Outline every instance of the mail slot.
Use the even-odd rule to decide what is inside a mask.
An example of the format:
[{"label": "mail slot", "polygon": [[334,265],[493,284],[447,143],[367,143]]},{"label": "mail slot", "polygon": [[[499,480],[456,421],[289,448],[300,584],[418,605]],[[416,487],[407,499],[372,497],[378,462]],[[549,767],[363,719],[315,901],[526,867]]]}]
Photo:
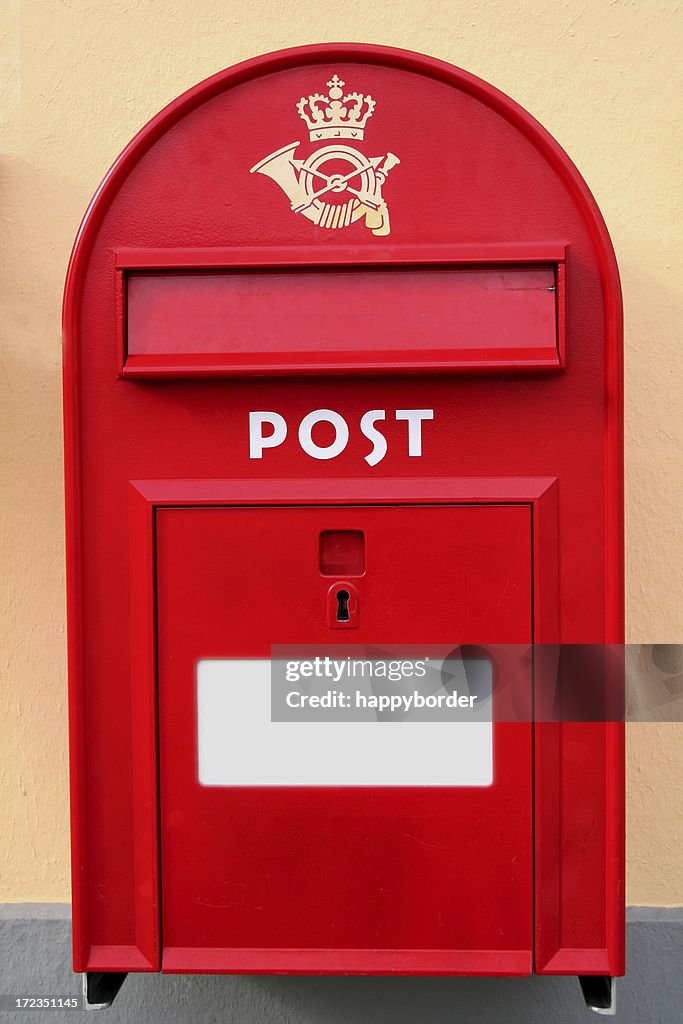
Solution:
[{"label": "mail slot", "polygon": [[[621,303],[616,263],[606,228],[585,184],[559,145],[514,102],[474,76],[429,57],[377,46],[328,43],[259,57],[214,76],[171,103],[123,150],[89,208],[76,241],[65,288],[64,329],[74,968],[83,973],[88,1003],[110,1003],[127,972],[469,975],[577,974],[591,1005],[604,1006],[623,967],[623,727],[619,722],[550,719],[537,713],[557,644],[622,643]],[[572,688],[572,672],[562,671],[554,682]]]},{"label": "mail slot", "polygon": [[125,282],[126,326],[124,376],[147,375],[269,373],[343,371],[351,361],[356,373],[389,369],[418,370],[557,369],[561,366],[557,294],[564,254],[558,264],[544,266],[475,267],[444,264],[416,266],[279,267],[235,268],[207,273],[192,271],[127,271]]}]

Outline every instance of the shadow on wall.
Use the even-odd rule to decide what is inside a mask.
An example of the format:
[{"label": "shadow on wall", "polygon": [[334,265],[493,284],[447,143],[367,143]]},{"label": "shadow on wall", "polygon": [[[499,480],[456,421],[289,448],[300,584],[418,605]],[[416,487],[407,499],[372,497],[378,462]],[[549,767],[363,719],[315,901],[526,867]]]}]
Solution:
[{"label": "shadow on wall", "polygon": [[167,1022],[220,1020],[251,1024],[381,1024],[451,1024],[458,1021],[479,1023],[532,1024],[538,1022],[561,1021],[566,1024],[596,1017],[585,1009],[576,978],[529,979],[340,977],[210,977],[163,978],[152,981],[152,986],[160,985],[158,1004],[149,991],[137,1002],[151,979],[135,979],[128,993],[123,989],[114,1007],[121,1015],[117,1020],[150,1019],[126,1015],[141,1013],[153,1002],[165,1008],[160,1016]]}]

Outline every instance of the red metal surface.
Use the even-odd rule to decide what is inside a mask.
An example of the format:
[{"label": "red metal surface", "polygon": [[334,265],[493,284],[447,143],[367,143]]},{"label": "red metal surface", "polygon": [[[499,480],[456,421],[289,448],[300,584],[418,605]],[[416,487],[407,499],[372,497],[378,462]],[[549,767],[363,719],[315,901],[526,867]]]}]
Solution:
[{"label": "red metal surface", "polygon": [[[275,478],[282,501],[308,505],[338,501],[340,480],[346,500],[403,503],[412,489],[438,501],[533,504],[533,623],[535,640],[593,643],[623,641],[621,304],[616,266],[605,226],[583,181],[557,143],[521,108],[476,77],[429,58],[380,47],[329,44],[260,57],[215,76],[175,101],[142,131],[118,159],[92,203],[78,236],[69,272],[64,307],[64,352],[74,931],[74,960],[77,970],[157,970],[161,963],[159,892],[169,881],[158,873],[155,657],[154,508],[158,505],[259,503],[260,485]],[[334,266],[338,236],[295,214],[275,185],[248,169],[291,138],[306,138],[293,106],[300,97],[318,89],[335,73],[377,99],[377,112],[367,126],[365,151],[400,153],[385,192],[391,209],[391,246],[357,222],[343,231],[354,261],[401,260],[401,251],[421,249],[424,261],[440,262],[444,247],[461,247],[464,263],[529,261],[555,261],[565,284],[557,327],[564,374],[296,379],[190,380],[192,367],[180,367],[181,380],[121,379],[125,322],[122,288],[127,253],[141,252],[141,268],[177,266],[208,270],[229,266],[224,249],[241,250],[247,267],[255,250],[271,249],[273,265],[293,266],[305,251]],[[620,973],[623,967],[623,729],[618,723],[535,726],[535,970],[543,972]],[[414,951],[412,960],[357,957],[349,970],[424,972],[525,970],[530,966],[467,949],[443,959],[447,943]],[[336,409],[354,429],[343,453],[331,461],[313,461],[297,444],[295,426],[315,408]],[[293,958],[249,946],[229,954],[234,970],[334,970],[328,955]],[[286,442],[257,461],[248,459],[248,412],[275,410],[292,426]],[[164,960],[165,969],[219,970],[227,963],[222,943],[191,953],[180,943]],[[356,427],[363,413],[384,408],[388,454],[375,467],[366,464],[367,442]],[[393,409],[433,408],[419,459],[407,455],[406,424],[394,419]],[[494,848],[499,806],[482,827],[482,851]],[[513,930],[518,894],[494,908]],[[419,906],[412,924],[427,940]],[[476,933],[475,895],[467,905]],[[544,486],[529,485],[529,478],[550,478]]]}]

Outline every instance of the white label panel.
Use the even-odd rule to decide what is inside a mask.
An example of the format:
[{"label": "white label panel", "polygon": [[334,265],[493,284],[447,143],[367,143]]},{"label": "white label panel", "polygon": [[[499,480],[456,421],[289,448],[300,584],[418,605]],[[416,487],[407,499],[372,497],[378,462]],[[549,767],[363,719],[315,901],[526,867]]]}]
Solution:
[{"label": "white label panel", "polygon": [[493,780],[493,731],[489,707],[482,711],[482,720],[460,721],[271,721],[271,668],[269,660],[208,659],[197,662],[198,756],[198,781],[203,786],[489,786]]}]

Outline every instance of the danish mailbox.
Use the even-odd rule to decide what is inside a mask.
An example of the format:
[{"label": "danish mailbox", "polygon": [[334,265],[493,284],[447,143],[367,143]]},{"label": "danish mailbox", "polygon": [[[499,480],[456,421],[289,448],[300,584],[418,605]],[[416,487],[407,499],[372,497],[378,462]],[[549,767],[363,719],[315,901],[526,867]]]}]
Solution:
[{"label": "danish mailbox", "polygon": [[[94,198],[76,240],[66,287],[64,324],[74,956],[92,1001],[107,1001],[128,971],[494,975],[577,974],[588,992],[623,971],[622,726],[608,722],[502,720],[493,686],[491,721],[445,722],[378,717],[366,701],[358,720],[319,721],[321,702],[338,700],[339,686],[311,687],[330,653],[408,646],[595,644],[622,642],[621,415],[621,305],[616,263],[603,221],[583,180],[555,141],[516,103],[468,73],[423,56],[383,47],[347,44],[306,47],[260,57],[218,74],[175,100],[141,131],[119,157]],[[275,713],[268,672],[274,645],[302,645],[312,656],[296,661],[282,716]]]}]

